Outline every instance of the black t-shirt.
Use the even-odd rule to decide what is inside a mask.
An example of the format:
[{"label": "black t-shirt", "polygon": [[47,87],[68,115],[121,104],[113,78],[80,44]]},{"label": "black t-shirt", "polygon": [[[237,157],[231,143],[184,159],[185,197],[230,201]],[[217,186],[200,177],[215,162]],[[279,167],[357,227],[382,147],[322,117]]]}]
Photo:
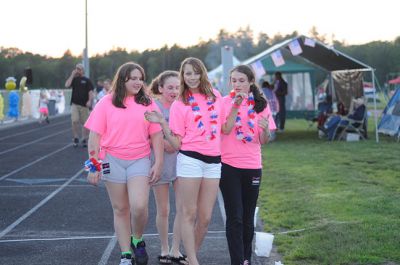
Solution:
[{"label": "black t-shirt", "polygon": [[93,90],[94,89],[93,85],[90,80],[86,77],[82,76],[83,77],[75,77],[72,81],[71,85],[72,89],[71,103],[78,104],[76,105],[86,106],[86,104],[89,99],[89,91]]},{"label": "black t-shirt", "polygon": [[278,87],[276,91],[276,95],[279,97],[283,97],[287,95],[288,93],[288,86],[286,81],[282,79],[280,81],[279,79]]}]

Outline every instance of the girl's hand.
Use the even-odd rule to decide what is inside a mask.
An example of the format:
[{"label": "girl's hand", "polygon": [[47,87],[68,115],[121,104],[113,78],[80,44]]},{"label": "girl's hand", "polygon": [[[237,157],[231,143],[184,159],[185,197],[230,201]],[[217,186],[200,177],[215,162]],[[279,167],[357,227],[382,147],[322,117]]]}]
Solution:
[{"label": "girl's hand", "polygon": [[160,180],[162,168],[159,164],[155,163],[151,168],[149,176],[149,183],[150,185],[154,185],[156,183]]},{"label": "girl's hand", "polygon": [[97,185],[100,179],[100,172],[96,171],[97,172],[89,172],[87,178],[88,182],[93,185]]},{"label": "girl's hand", "polygon": [[146,120],[153,123],[161,123],[164,119],[163,115],[160,113],[156,111],[150,111],[152,112],[146,111],[144,114]]},{"label": "girl's hand", "polygon": [[264,130],[264,131],[268,131],[269,129],[269,124],[267,119],[263,117],[264,118],[260,118],[258,121],[258,126]]},{"label": "girl's hand", "polygon": [[246,94],[242,92],[238,93],[237,93],[235,97],[234,104],[240,106],[246,96]]},{"label": "girl's hand", "polygon": [[167,140],[164,140],[164,151],[168,153],[172,153],[176,152],[176,151]]}]

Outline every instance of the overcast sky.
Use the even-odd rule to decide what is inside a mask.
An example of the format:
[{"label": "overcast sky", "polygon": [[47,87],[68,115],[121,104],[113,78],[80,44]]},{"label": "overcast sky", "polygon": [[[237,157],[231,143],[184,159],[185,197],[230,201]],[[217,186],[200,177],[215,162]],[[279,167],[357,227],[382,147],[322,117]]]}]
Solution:
[{"label": "overcast sky", "polygon": [[[281,0],[277,1],[261,0],[195,0],[88,0],[89,55],[102,53],[119,46],[131,50],[157,49],[166,44],[170,46],[176,43],[183,46],[196,45],[200,39],[207,40],[215,37],[221,28],[234,33],[241,27],[250,26],[257,35],[261,31],[273,37],[276,33],[287,34],[296,31],[307,36],[312,26],[316,26],[319,33],[325,34],[330,38],[334,33],[335,39],[351,44],[359,44],[377,40],[393,40],[400,35],[400,0],[366,0],[362,1],[348,0],[327,1],[323,0]],[[0,47],[16,47],[24,51],[59,57],[69,48],[75,56],[81,54],[85,44],[85,0],[2,0],[0,18]]]}]

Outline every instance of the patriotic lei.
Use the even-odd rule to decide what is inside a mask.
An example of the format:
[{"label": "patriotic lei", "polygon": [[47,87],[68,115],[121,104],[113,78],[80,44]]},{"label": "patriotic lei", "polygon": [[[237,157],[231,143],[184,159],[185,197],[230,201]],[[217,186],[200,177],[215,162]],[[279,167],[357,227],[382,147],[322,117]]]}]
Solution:
[{"label": "patriotic lei", "polygon": [[[216,139],[217,129],[217,121],[218,115],[216,111],[215,110],[214,103],[215,103],[212,97],[207,97],[207,101],[208,111],[210,114],[210,123],[211,131],[209,135],[206,135],[206,139],[208,140],[212,140]],[[205,135],[205,132],[206,133],[204,124],[201,119],[202,117],[198,103],[196,102],[194,97],[192,93],[189,93],[188,98],[188,102],[192,110],[194,115],[194,119],[197,124],[197,127],[200,132],[201,130],[201,135]]]},{"label": "patriotic lei", "polygon": [[[248,120],[247,124],[249,128],[249,132],[246,136],[243,131],[243,126],[241,120],[242,120],[240,116],[240,111],[238,112],[235,123],[235,128],[236,136],[237,140],[244,142],[242,143],[250,142],[253,140],[255,132],[254,130],[255,126],[255,117],[256,117],[254,109],[255,103],[253,93],[250,92],[247,99],[247,109]],[[233,91],[230,92],[230,96],[232,99],[232,104],[234,104],[235,100],[236,93]]]},{"label": "patriotic lei", "polygon": [[84,166],[86,172],[92,172],[90,173],[99,172],[101,171],[101,161],[99,161],[94,158],[90,158],[89,160],[85,161]]}]

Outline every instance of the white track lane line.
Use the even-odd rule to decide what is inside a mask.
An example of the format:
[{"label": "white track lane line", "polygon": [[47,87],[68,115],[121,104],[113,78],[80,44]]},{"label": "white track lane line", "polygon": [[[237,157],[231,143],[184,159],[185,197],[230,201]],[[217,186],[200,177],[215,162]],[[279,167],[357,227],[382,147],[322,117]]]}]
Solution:
[{"label": "white track lane line", "polygon": [[66,123],[67,124],[66,122],[60,122],[56,123],[52,123],[52,124],[45,127],[42,127],[29,130],[18,133],[13,134],[8,136],[2,137],[1,136],[0,141],[17,136],[29,133],[35,131],[43,129],[45,129],[56,126],[57,125]]},{"label": "white track lane line", "polygon": [[[21,185],[0,185],[0,189],[5,188],[5,189],[14,188],[50,188],[59,187],[59,185],[51,184],[47,185],[33,184],[22,184],[21,182]],[[93,187],[93,185],[89,184],[72,184],[67,187],[69,188],[80,188],[85,187],[83,188]],[[105,186],[100,184],[96,187],[100,188],[101,187],[105,187]],[[9,179],[6,180],[9,181]]]},{"label": "white track lane line", "polygon": [[99,262],[98,261],[98,265],[106,265],[108,262],[110,256],[117,242],[117,239],[114,235],[109,242]]},{"label": "white track lane line", "polygon": [[[0,240],[0,244],[3,243],[14,243],[32,241],[54,241],[75,240],[80,240],[101,239],[110,239],[114,237],[115,237],[115,235],[109,236],[111,235],[105,235],[101,236],[81,236],[65,237],[45,238],[32,238],[18,239],[14,239]],[[150,233],[146,234],[143,234],[143,237],[157,237],[160,235],[157,233]],[[206,233],[211,234],[225,234],[225,231],[209,231]],[[208,238],[220,238],[217,236],[205,236]],[[171,236],[172,236],[172,233],[167,233]]]},{"label": "white track lane line", "polygon": [[[108,264],[108,261],[111,254],[117,242],[117,237],[116,239],[115,233],[114,235],[110,240],[98,264],[99,265],[104,265]],[[204,238],[210,239],[225,238],[225,235],[223,237],[219,236],[207,236]],[[208,231],[208,233],[213,234],[217,234],[221,233],[225,234],[225,232],[226,231]],[[159,236],[158,232],[154,234],[143,234],[143,237]],[[172,235],[172,233],[167,233],[170,235]],[[0,241],[1,244],[3,242],[1,241]]]},{"label": "white track lane line", "polygon": [[[114,248],[117,242],[117,240],[114,236],[109,242],[98,264],[99,265],[105,265],[107,264],[112,251]],[[222,195],[220,191],[218,193],[218,206],[219,206],[223,221],[225,227],[226,218],[224,204]],[[225,233],[225,231],[214,231],[217,233]],[[208,238],[223,238],[221,237],[205,237]],[[210,231],[208,231],[208,233],[213,233]],[[157,234],[156,234],[157,236],[159,235]],[[222,237],[225,238],[225,236]]]},{"label": "white track lane line", "polygon": [[67,181],[57,189],[40,202],[34,207],[23,215],[10,225],[1,232],[0,233],[0,239],[3,237],[23,221],[45,204],[56,195],[65,188],[65,187],[79,176],[81,175],[84,170],[82,169],[81,169],[73,176]]},{"label": "white track lane line", "polygon": [[39,142],[46,139],[54,136],[57,135],[64,133],[71,130],[69,127],[68,129],[52,134],[35,140],[21,145],[15,147],[10,149],[8,149],[4,151],[0,152],[0,155],[2,155],[9,152],[14,151],[26,146],[30,145],[34,143]]},{"label": "white track lane line", "polygon": [[73,145],[71,144],[69,144],[65,146],[50,153],[38,159],[23,166],[0,177],[0,181],[1,181],[14,174],[21,171],[26,168],[49,157],[54,154],[59,152]]}]

